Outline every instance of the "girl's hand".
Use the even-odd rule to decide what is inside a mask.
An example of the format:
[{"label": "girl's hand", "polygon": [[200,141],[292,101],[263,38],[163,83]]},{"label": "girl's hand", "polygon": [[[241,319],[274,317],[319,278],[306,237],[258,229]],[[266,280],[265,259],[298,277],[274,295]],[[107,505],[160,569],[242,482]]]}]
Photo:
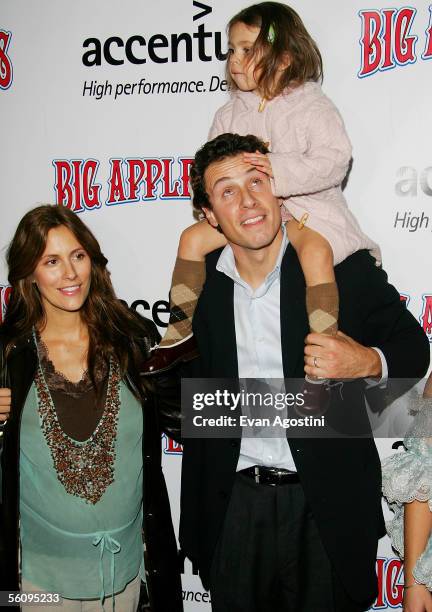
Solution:
[{"label": "girl's hand", "polygon": [[11,406],[11,390],[7,388],[0,388],[0,423],[6,421],[9,415]]},{"label": "girl's hand", "polygon": [[254,166],[259,170],[265,173],[271,178],[273,178],[273,173],[271,163],[268,156],[257,151],[254,153],[243,153],[243,160],[247,163],[249,163]]},{"label": "girl's hand", "polygon": [[432,595],[427,589],[425,585],[416,584],[404,590],[403,607],[403,612],[432,612]]}]

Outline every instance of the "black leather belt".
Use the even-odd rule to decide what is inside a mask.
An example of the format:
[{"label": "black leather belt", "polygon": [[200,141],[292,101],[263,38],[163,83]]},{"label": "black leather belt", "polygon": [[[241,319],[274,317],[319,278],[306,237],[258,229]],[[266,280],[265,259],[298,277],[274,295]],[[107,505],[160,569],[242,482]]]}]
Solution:
[{"label": "black leather belt", "polygon": [[289,484],[296,484],[300,482],[297,472],[295,472],[280,468],[260,466],[253,466],[240,471],[238,473],[253,479],[256,483],[274,486]]}]

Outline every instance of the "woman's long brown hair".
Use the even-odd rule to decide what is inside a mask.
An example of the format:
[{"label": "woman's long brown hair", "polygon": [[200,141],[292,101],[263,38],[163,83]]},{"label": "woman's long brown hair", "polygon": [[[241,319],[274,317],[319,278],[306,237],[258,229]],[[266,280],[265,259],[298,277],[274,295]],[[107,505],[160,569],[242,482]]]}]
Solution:
[{"label": "woman's long brown hair", "polygon": [[116,298],[107,267],[107,260],[101,250],[98,242],[90,230],[75,213],[63,206],[43,205],[29,211],[21,220],[8,249],[6,258],[9,270],[8,280],[12,288],[11,296],[1,330],[6,341],[5,350],[7,356],[13,344],[31,333],[33,328],[43,329],[46,318],[39,291],[32,281],[32,275],[45,249],[48,233],[51,229],[62,226],[70,230],[91,259],[91,280],[89,294],[80,312],[82,320],[89,328],[88,370],[91,380],[95,385],[95,368],[96,354],[100,355],[108,362],[111,356],[117,357],[122,374],[127,370],[131,349],[137,356],[137,351],[133,339],[146,337],[145,326]]}]

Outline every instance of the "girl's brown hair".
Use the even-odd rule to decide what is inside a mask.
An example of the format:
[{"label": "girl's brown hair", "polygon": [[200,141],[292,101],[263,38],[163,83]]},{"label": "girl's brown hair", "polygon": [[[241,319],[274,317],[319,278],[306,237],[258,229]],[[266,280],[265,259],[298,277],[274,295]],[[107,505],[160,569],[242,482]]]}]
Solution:
[{"label": "girl's brown hair", "polygon": [[80,312],[82,320],[87,324],[89,331],[88,372],[95,385],[95,362],[96,354],[100,354],[107,362],[112,355],[118,360],[122,374],[127,370],[129,350],[138,351],[132,339],[145,336],[144,325],[116,298],[106,265],[108,261],[102,253],[98,242],[90,230],[77,215],[64,206],[43,205],[29,211],[21,220],[8,249],[6,258],[9,270],[8,280],[12,288],[11,296],[1,330],[6,342],[5,351],[7,355],[14,343],[32,332],[33,327],[43,328],[46,318],[40,294],[31,277],[45,249],[48,233],[51,229],[62,226],[70,230],[91,259],[91,280],[89,294]]},{"label": "girl's brown hair", "polygon": [[[251,6],[241,11],[230,20],[227,27],[228,33],[234,24],[243,23],[248,26],[261,28],[259,34],[255,42],[252,56],[259,57],[255,70],[258,87],[265,98],[271,99],[281,94],[283,90],[289,86],[297,86],[309,81],[322,81],[323,70],[321,54],[316,44],[306,29],[299,15],[289,6],[275,2],[263,2]],[[227,78],[232,88],[237,88],[229,73],[229,68],[227,63]],[[290,63],[278,77],[278,71],[288,58]]]}]

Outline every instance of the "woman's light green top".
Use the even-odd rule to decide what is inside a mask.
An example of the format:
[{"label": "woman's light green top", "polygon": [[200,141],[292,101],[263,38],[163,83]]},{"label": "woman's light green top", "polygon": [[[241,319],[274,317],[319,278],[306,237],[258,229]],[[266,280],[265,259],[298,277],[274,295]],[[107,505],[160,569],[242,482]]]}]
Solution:
[{"label": "woman's light green top", "polygon": [[114,481],[106,490],[101,499],[94,505],[67,492],[57,477],[50,451],[41,428],[35,385],[30,389],[22,414],[20,446],[20,499],[22,566],[23,578],[48,591],[60,593],[63,597],[73,599],[97,599],[121,591],[143,568],[142,516],[143,508],[143,463],[142,456],[143,412],[140,404],[122,381],[120,387],[120,407],[115,448]]}]

